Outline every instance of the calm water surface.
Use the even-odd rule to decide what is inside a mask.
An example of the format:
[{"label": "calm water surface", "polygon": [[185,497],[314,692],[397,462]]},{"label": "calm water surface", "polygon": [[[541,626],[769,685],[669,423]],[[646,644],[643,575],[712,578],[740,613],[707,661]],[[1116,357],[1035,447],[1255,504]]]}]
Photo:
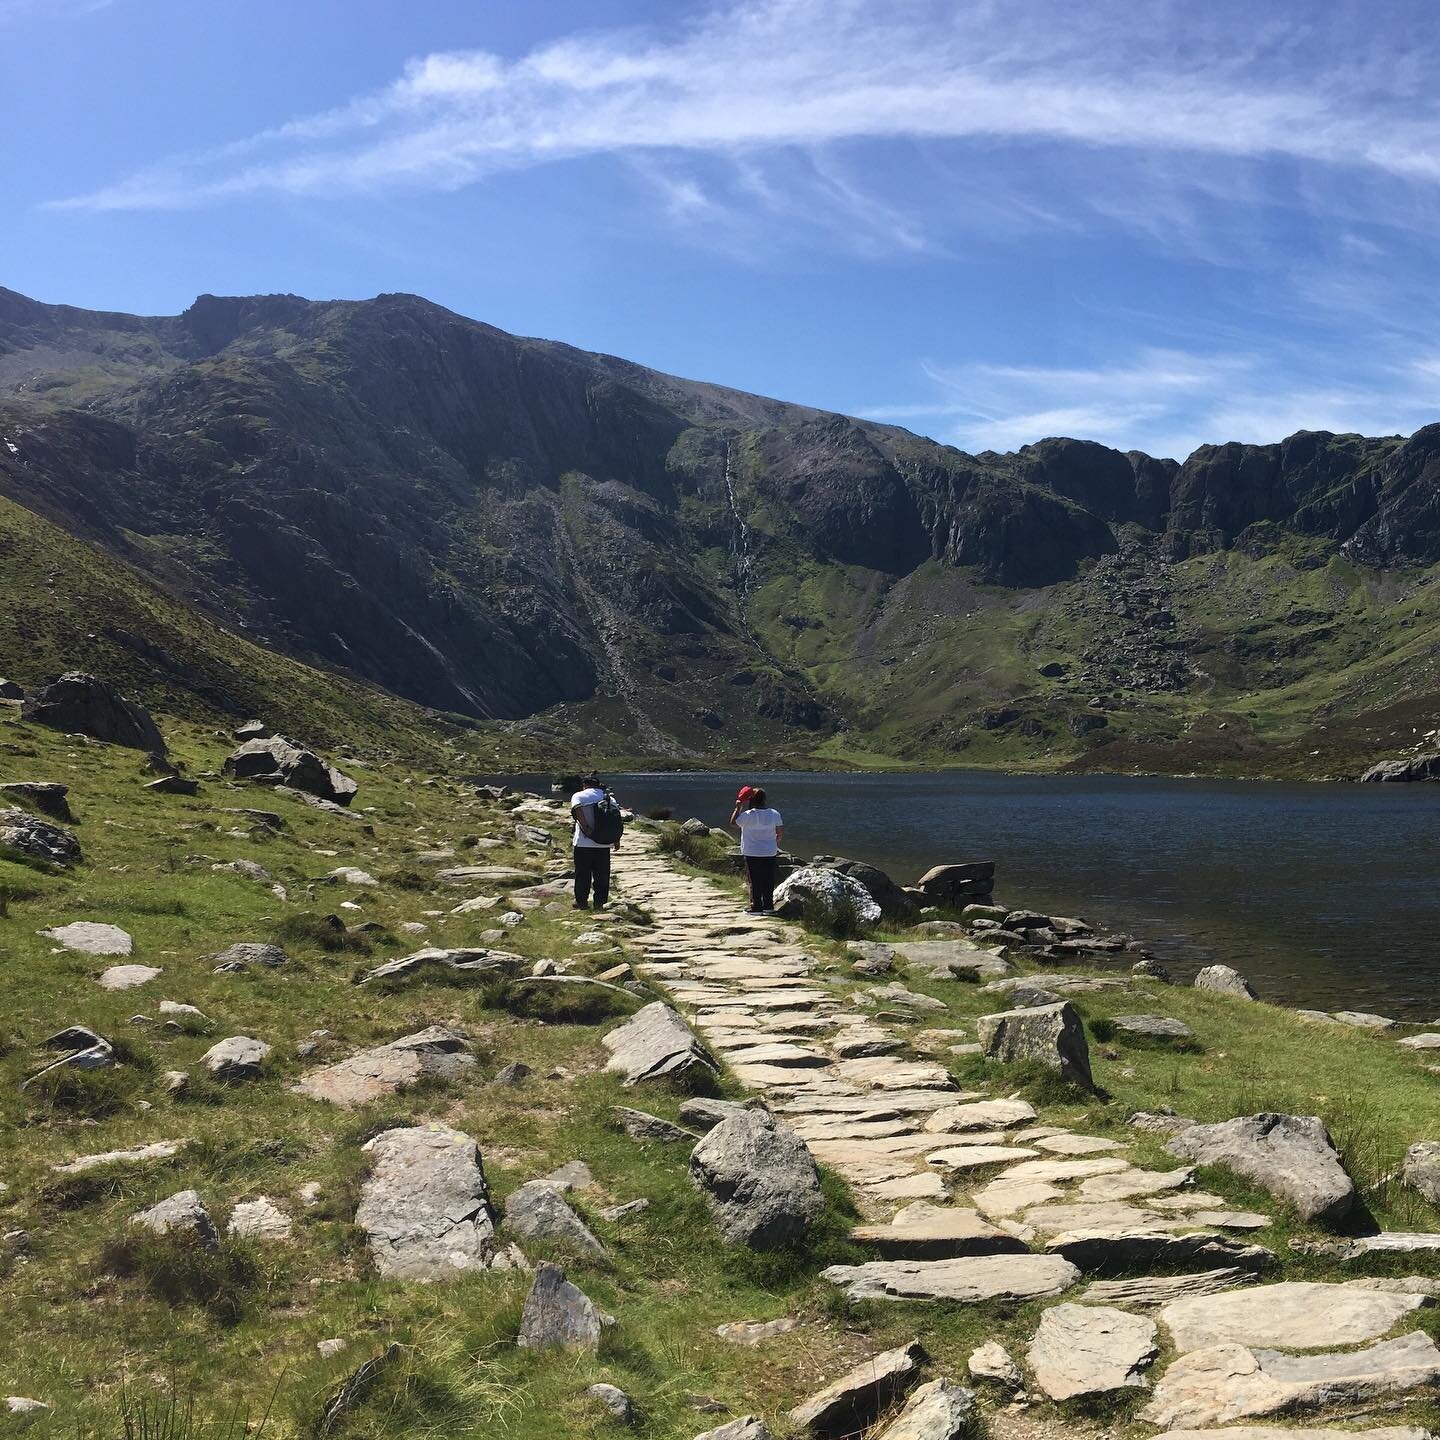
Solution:
[{"label": "calm water surface", "polygon": [[1301,1007],[1366,1009],[1418,1021],[1440,1016],[1440,785],[1378,786],[1095,777],[1042,777],[948,772],[931,774],[637,774],[610,778],[618,797],[641,811],[670,804],[677,815],[723,826],[740,782],[761,782],[786,819],[786,848],[799,855],[827,853],[872,861],[906,883],[937,862],[977,859],[997,861],[997,893],[1006,903],[1085,917],[1134,934],[1182,977],[1215,960],[1233,964],[1269,999]]}]

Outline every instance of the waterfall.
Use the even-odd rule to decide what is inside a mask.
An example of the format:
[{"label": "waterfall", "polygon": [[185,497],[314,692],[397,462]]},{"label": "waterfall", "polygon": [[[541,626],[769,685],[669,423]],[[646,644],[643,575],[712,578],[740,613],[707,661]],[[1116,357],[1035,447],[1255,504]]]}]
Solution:
[{"label": "waterfall", "polygon": [[746,615],[750,585],[752,560],[748,525],[741,514],[737,502],[732,473],[730,444],[727,440],[725,447],[724,466],[724,481],[728,500],[734,522],[734,537],[732,544],[735,576],[740,598],[740,614],[742,623],[748,631],[749,627]]}]

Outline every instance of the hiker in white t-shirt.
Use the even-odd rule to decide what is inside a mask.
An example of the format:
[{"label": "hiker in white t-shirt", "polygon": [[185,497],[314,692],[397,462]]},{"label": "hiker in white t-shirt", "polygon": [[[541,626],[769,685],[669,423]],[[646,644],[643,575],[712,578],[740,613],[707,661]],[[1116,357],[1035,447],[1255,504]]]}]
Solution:
[{"label": "hiker in white t-shirt", "polygon": [[780,845],[783,841],[783,820],[779,811],[768,807],[766,793],[763,789],[746,785],[739,791],[729,824],[740,830],[742,856],[746,870],[750,894],[749,913],[773,913]]},{"label": "hiker in white t-shirt", "polygon": [[607,843],[595,838],[596,804],[604,799],[606,792],[597,773],[592,772],[581,779],[583,788],[571,796],[571,811],[575,824],[572,840],[572,855],[574,866],[574,909],[588,909],[593,885],[595,910],[602,909],[609,899],[611,851],[620,849],[620,840]]}]

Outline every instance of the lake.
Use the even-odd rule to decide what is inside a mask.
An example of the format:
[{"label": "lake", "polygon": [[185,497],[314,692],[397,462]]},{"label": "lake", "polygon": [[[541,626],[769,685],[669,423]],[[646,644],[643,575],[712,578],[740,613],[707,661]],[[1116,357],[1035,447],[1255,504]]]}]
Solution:
[{"label": "lake", "polygon": [[1440,1009],[1440,785],[1299,784],[1117,777],[1042,777],[971,771],[930,773],[633,774],[609,779],[618,797],[641,812],[669,804],[679,820],[694,815],[717,827],[726,821],[739,783],[761,783],[786,819],[785,848],[800,856],[824,853],[871,861],[908,884],[935,863],[991,858],[997,863],[997,895],[1010,905],[1080,916],[1135,935],[1181,979],[1216,960],[1236,966],[1268,1000],[1300,1007],[1371,1010],[1408,1020],[1434,1020]]}]

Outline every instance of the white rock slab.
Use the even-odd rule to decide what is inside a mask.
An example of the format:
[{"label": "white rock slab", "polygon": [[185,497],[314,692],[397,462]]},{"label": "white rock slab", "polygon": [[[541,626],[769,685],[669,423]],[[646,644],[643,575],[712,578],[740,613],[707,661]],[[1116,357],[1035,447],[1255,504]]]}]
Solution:
[{"label": "white rock slab", "polygon": [[994,1300],[1018,1301],[1058,1295],[1078,1281],[1080,1272],[1061,1257],[1029,1254],[973,1257],[927,1261],[903,1260],[869,1262],[853,1266],[833,1266],[822,1272],[822,1278],[844,1287],[850,1300],[875,1299],[951,1300],[960,1303],[979,1303]]},{"label": "white rock slab", "polygon": [[117,926],[95,922],[82,921],[39,931],[40,935],[52,939],[66,949],[99,956],[130,955],[133,949],[133,938]]},{"label": "white rock slab", "polygon": [[1064,1304],[1045,1310],[1028,1351],[1028,1362],[1040,1388],[1053,1400],[1066,1400],[1080,1396],[1102,1394],[1125,1388],[1145,1388],[1144,1370],[1157,1355],[1155,1322],[1112,1307]]},{"label": "white rock slab", "polygon": [[98,978],[99,985],[106,990],[119,991],[137,988],[156,978],[162,973],[162,969],[138,964],[126,964],[107,968]]}]

